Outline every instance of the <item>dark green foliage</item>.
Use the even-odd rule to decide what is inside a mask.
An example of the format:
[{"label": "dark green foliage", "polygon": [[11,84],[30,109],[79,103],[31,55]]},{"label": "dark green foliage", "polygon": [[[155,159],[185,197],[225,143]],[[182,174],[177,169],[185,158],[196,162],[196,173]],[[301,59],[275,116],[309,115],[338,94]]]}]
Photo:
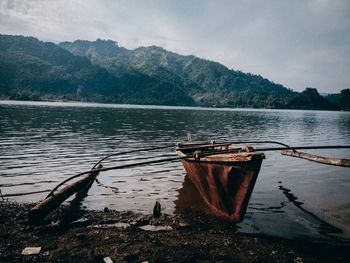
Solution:
[{"label": "dark green foliage", "polygon": [[345,90],[341,90],[340,109],[341,108],[342,110],[349,111],[350,111],[350,89],[343,89]]},{"label": "dark green foliage", "polygon": [[[194,105],[193,100],[182,91],[168,83],[138,72],[132,71],[115,74],[98,65],[92,64],[88,58],[74,55],[70,52],[52,43],[45,43],[30,37],[0,35],[0,97],[9,99],[32,100],[74,100],[121,103],[152,104],[187,105]],[[100,41],[96,41],[96,50],[101,53],[107,55],[111,50],[110,46],[116,44],[111,41],[103,41],[103,46],[98,45]],[[87,41],[79,41],[80,45],[84,47]]]},{"label": "dark green foliage", "polygon": [[297,95],[287,106],[288,108],[299,109],[308,109],[319,110],[323,109],[328,110],[334,110],[338,109],[337,105],[334,104],[330,102],[319,94],[317,90],[313,88],[307,87],[304,91]]},{"label": "dark green foliage", "polygon": [[341,90],[341,92],[336,94],[329,94],[325,97],[326,99],[334,104],[338,105],[339,109],[342,110],[346,111],[350,111],[350,89],[343,89],[345,90]]},{"label": "dark green foliage", "polygon": [[342,94],[338,93],[336,94],[327,94],[325,97],[328,101],[334,104],[339,105],[340,105],[341,95]]},{"label": "dark green foliage", "polygon": [[32,99],[38,100],[42,99],[89,100],[98,93],[109,95],[108,91],[113,89],[117,83],[115,77],[108,73],[106,70],[92,64],[87,58],[75,56],[52,43],[45,43],[31,37],[13,36],[1,35],[0,40],[0,86],[1,96],[10,99]]}]

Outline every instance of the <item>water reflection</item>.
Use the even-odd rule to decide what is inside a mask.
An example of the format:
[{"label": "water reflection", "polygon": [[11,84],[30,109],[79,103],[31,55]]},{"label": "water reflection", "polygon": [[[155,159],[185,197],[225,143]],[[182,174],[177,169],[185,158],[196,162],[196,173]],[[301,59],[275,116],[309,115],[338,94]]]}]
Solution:
[{"label": "water reflection", "polygon": [[181,188],[177,190],[178,194],[177,198],[174,202],[175,204],[175,208],[174,212],[177,214],[202,214],[204,213],[210,215],[211,213],[209,208],[202,197],[192,181],[191,181],[187,175],[186,175],[184,179],[184,181]]},{"label": "water reflection", "polygon": [[[319,228],[320,233],[324,235],[327,235],[335,233],[339,233],[343,232],[340,229],[333,226],[329,224],[311,212],[307,210],[302,206],[305,203],[298,201],[298,197],[295,196],[291,191],[291,190],[286,188],[281,185],[280,184],[279,188],[288,200],[288,201],[292,203],[299,209],[320,223]],[[285,207],[286,203],[287,202],[282,202],[281,205],[280,209],[284,207]]]}]

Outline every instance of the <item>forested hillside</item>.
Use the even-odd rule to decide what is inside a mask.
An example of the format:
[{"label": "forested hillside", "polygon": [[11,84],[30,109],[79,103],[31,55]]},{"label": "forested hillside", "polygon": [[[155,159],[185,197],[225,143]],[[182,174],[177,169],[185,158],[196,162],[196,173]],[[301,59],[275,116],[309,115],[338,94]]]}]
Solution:
[{"label": "forested hillside", "polygon": [[52,43],[45,43],[31,37],[11,36],[1,35],[0,40],[0,97],[7,99],[34,100],[73,100],[122,103],[164,104],[173,105],[192,105],[194,100],[172,85],[164,81],[160,81],[149,76],[136,71],[131,71],[117,76],[111,73],[102,67],[92,64],[88,58],[74,55],[70,52]]},{"label": "forested hillside", "polygon": [[206,106],[245,107],[280,108],[287,104],[296,94],[296,93],[278,84],[276,84],[260,76],[254,75],[232,70],[218,63],[193,56],[183,56],[155,46],[138,48],[134,50],[129,50],[119,47],[115,42],[99,40],[92,42],[79,40],[74,42],[68,42],[60,43],[60,46],[65,48],[74,54],[79,55],[83,55],[90,59],[93,63],[106,69],[116,75],[126,71],[134,70],[155,78],[161,80],[166,81],[174,85],[193,98],[196,104]]}]

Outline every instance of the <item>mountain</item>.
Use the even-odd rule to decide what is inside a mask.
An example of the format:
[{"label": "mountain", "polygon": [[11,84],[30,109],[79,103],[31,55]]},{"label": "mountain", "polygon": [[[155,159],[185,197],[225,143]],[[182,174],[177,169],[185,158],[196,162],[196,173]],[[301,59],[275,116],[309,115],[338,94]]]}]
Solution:
[{"label": "mountain", "polygon": [[[93,41],[77,40],[73,42],[64,42],[57,44],[44,42],[32,37],[0,35],[0,98],[5,99],[38,100],[67,100],[115,103],[169,105],[187,105],[229,107],[274,108],[327,109],[336,109],[335,104],[330,102],[318,94],[316,89],[308,89],[300,94],[260,76],[230,69],[219,63],[199,58],[192,55],[185,56],[174,53],[157,46],[141,47],[131,50],[119,46],[117,42],[110,40],[99,40]],[[340,96],[337,103],[344,108],[348,108],[347,99],[349,95],[346,90]]]},{"label": "mountain", "polygon": [[77,55],[82,55],[90,59],[91,62],[102,67],[117,76],[126,71],[133,70],[172,84],[180,89],[193,98],[196,104],[204,106],[247,107],[276,108],[280,108],[287,104],[290,99],[294,97],[296,93],[278,84],[276,84],[260,76],[229,69],[219,63],[203,59],[193,56],[183,56],[166,50],[160,47],[155,46],[147,47],[142,47],[132,50],[128,50],[118,46],[116,42],[110,40],[84,41],[79,40],[72,42],[63,42],[58,45]]},{"label": "mountain", "polygon": [[31,37],[0,35],[0,97],[8,99],[37,100],[55,100],[60,99],[119,103],[185,105],[194,105],[193,99],[173,85],[136,71],[131,71],[118,75],[114,75],[104,68],[94,64],[87,58],[83,56],[78,56],[52,43],[43,42]]},{"label": "mountain", "polygon": [[[63,99],[75,100],[81,97],[87,97],[98,92],[101,96],[109,94],[112,91],[117,89],[118,83],[113,75],[109,74],[105,69],[93,65],[87,58],[75,56],[52,43],[45,43],[31,37],[12,36],[0,35],[0,93],[2,97],[13,99],[41,99],[45,98],[49,99],[59,97]],[[103,87],[99,86],[102,79],[103,81]]]}]

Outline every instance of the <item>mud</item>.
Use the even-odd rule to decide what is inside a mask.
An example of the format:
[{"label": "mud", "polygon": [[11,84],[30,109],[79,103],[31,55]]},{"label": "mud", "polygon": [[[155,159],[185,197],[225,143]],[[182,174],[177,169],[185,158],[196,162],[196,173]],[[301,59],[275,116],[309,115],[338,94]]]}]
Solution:
[{"label": "mud", "polygon": [[[327,244],[306,240],[288,240],[265,236],[255,236],[238,233],[235,226],[218,218],[200,215],[178,215],[174,216],[162,215],[157,219],[152,216],[127,212],[112,211],[106,208],[102,211],[81,211],[75,212],[66,207],[61,209],[54,213],[40,225],[29,225],[28,220],[28,212],[33,204],[20,204],[5,202],[0,202],[0,262],[104,262],[104,258],[109,257],[114,262],[300,262],[350,262],[350,248],[348,244]],[[26,247],[41,247],[40,253],[36,255],[21,255],[22,250]]]}]

